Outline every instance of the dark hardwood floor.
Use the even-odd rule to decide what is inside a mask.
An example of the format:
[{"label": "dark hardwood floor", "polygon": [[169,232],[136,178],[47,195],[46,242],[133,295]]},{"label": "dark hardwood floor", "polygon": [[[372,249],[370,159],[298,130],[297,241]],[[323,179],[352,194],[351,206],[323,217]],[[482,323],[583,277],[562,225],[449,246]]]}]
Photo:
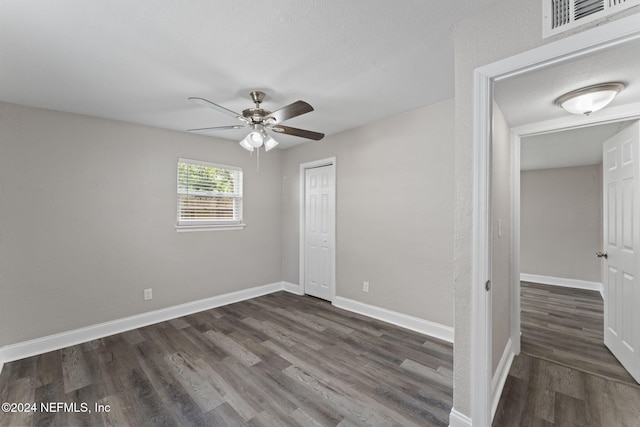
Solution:
[{"label": "dark hardwood floor", "polygon": [[[0,376],[0,402],[37,403],[37,412],[0,413],[0,426],[46,425],[51,426],[83,425],[96,426],[182,426],[229,425],[272,426],[295,425],[309,426],[386,425],[447,426],[452,403],[452,345],[429,337],[338,309],[321,300],[280,292],[6,364]],[[43,412],[41,404],[54,405]]]},{"label": "dark hardwood floor", "polygon": [[522,320],[521,325],[522,335],[521,346],[524,353],[593,374],[616,380],[637,387],[636,382],[617,360],[604,344],[603,303],[600,292],[528,283],[524,283],[521,289]]},{"label": "dark hardwood floor", "polygon": [[521,354],[515,358],[507,379],[493,423],[493,427],[532,426],[619,426],[640,427],[640,387],[603,344],[603,302],[598,292],[522,282],[521,289]]}]

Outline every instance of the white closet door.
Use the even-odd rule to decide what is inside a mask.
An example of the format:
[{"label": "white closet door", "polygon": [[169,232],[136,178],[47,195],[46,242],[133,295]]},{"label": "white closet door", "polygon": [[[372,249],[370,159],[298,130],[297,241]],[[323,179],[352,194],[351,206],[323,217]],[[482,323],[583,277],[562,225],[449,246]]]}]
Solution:
[{"label": "white closet door", "polygon": [[305,258],[304,281],[305,293],[323,299],[332,301],[334,285],[333,281],[334,257],[332,252],[333,242],[333,232],[335,220],[334,215],[334,200],[333,165],[328,165],[305,170]]}]

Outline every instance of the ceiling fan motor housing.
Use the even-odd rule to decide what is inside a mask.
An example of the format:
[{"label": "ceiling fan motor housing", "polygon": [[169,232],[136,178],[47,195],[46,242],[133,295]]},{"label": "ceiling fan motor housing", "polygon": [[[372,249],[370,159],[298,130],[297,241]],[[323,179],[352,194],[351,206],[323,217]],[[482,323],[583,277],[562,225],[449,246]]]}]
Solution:
[{"label": "ceiling fan motor housing", "polygon": [[242,111],[243,116],[250,120],[254,123],[261,123],[265,117],[272,113],[270,111],[259,108],[249,108]]}]

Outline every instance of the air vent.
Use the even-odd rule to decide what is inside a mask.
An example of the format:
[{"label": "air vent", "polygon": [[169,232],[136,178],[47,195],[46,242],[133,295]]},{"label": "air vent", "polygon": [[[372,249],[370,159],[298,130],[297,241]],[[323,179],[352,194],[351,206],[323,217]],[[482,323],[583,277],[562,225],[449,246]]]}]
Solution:
[{"label": "air vent", "polygon": [[542,0],[543,6],[543,36],[544,38],[559,34],[595,20],[612,15],[635,6],[640,5],[640,0]]}]

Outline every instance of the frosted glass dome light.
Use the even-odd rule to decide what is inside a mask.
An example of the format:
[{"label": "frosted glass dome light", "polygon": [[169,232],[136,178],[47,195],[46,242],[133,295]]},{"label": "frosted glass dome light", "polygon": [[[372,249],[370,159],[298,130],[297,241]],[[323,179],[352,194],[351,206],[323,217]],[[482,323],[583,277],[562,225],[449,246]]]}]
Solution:
[{"label": "frosted glass dome light", "polygon": [[625,86],[623,83],[613,82],[594,85],[575,90],[565,94],[556,99],[555,104],[561,107],[571,114],[581,114],[588,115],[605,107],[612,101],[619,92],[623,90]]}]

